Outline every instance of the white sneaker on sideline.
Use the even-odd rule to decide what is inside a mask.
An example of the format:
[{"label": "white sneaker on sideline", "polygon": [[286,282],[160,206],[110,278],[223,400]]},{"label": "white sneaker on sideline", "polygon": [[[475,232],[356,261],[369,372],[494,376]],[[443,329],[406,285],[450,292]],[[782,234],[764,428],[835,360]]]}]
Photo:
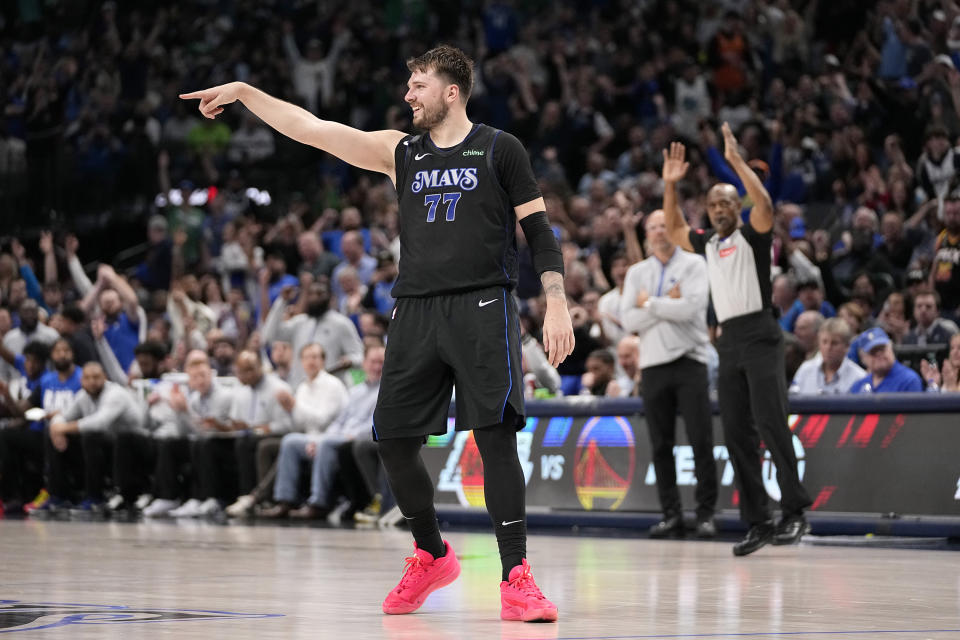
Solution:
[{"label": "white sneaker on sideline", "polygon": [[232,504],[225,509],[226,515],[230,517],[244,517],[252,514],[256,501],[254,496],[248,494],[241,496]]},{"label": "white sneaker on sideline", "polygon": [[326,519],[328,523],[335,526],[339,526],[341,523],[343,514],[350,508],[350,503],[344,499],[338,503],[331,512],[327,515]]},{"label": "white sneaker on sideline", "polygon": [[135,503],[136,509],[142,511],[149,505],[154,501],[154,497],[148,493],[144,493],[139,496]]},{"label": "white sneaker on sideline", "polygon": [[398,506],[395,506],[378,520],[378,525],[380,526],[389,527],[396,526],[404,521],[404,517]]},{"label": "white sneaker on sideline", "polygon": [[148,518],[169,516],[175,510],[180,506],[181,502],[177,500],[161,499],[159,498],[154,500],[147,506],[143,510],[143,515]]},{"label": "white sneaker on sideline", "polygon": [[190,518],[200,516],[199,510],[201,503],[198,499],[190,499],[181,506],[168,512],[170,516],[176,518]]},{"label": "white sneaker on sideline", "polygon": [[197,516],[212,516],[222,512],[222,507],[217,499],[211,497],[200,504],[197,510]]}]

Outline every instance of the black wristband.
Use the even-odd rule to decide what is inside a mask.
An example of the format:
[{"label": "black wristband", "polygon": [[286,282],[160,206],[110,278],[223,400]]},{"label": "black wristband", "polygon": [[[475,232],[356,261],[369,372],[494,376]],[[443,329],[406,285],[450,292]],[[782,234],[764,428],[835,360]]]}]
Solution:
[{"label": "black wristband", "polygon": [[550,226],[545,212],[539,211],[521,219],[520,224],[532,253],[534,267],[539,275],[549,271],[557,272],[563,275],[564,267],[560,246]]}]

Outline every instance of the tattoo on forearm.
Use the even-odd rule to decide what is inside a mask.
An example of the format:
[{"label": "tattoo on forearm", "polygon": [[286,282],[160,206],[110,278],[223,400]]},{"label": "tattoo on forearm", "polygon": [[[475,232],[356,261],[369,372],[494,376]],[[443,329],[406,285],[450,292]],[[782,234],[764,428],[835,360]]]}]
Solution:
[{"label": "tattoo on forearm", "polygon": [[565,299],[565,292],[563,284],[563,278],[561,274],[551,271],[547,271],[542,274],[541,281],[545,292],[548,297],[560,297]]}]

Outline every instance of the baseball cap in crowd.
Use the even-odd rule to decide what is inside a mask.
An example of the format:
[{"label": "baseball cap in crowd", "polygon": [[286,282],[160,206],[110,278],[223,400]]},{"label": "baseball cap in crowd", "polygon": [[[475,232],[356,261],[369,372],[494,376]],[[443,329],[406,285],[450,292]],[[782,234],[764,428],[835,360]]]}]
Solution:
[{"label": "baseball cap in crowd", "polygon": [[908,286],[911,285],[925,282],[926,278],[923,271],[919,269],[908,271],[905,277],[906,283]]},{"label": "baseball cap in crowd", "polygon": [[887,345],[892,343],[890,338],[883,329],[875,327],[864,332],[858,337],[859,344],[858,348],[864,352],[869,353],[876,347]]},{"label": "baseball cap in crowd", "polygon": [[769,165],[764,161],[760,159],[753,159],[748,162],[748,166],[750,166],[756,173],[760,174],[762,179],[766,179],[770,172]]},{"label": "baseball cap in crowd", "polygon": [[951,57],[945,54],[939,54],[934,58],[934,62],[941,64],[950,68],[951,69],[955,69],[955,65]]}]

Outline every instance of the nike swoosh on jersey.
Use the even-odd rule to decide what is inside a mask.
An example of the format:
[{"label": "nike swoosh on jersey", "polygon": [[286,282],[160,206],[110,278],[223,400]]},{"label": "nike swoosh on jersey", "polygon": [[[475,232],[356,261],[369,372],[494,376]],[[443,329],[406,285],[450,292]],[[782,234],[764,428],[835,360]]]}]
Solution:
[{"label": "nike swoosh on jersey", "polygon": [[487,301],[480,300],[478,305],[479,307],[483,307],[488,305],[498,300],[498,298]]},{"label": "nike swoosh on jersey", "polygon": [[434,154],[430,153],[425,153],[423,154],[416,154],[414,159],[418,161],[426,157]]},{"label": "nike swoosh on jersey", "polygon": [[506,526],[522,522],[523,520],[521,519],[519,520],[512,521],[508,522],[504,521],[501,522],[501,526]]}]

